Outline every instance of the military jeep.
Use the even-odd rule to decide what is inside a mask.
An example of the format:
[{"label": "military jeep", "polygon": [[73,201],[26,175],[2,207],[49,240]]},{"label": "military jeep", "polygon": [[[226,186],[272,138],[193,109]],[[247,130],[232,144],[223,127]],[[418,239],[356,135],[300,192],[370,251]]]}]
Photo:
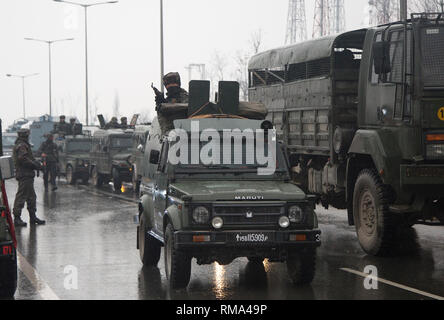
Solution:
[{"label": "military jeep", "polygon": [[91,137],[80,135],[74,136],[67,136],[64,138],[57,138],[54,142],[58,145],[59,155],[59,168],[60,166],[59,174],[65,176],[68,184],[75,184],[77,180],[81,180],[83,184],[87,184],[90,177],[90,157],[89,153],[91,148]]},{"label": "military jeep", "polygon": [[112,181],[116,192],[120,192],[123,182],[132,182],[132,164],[130,163],[131,153],[131,149],[133,145],[133,137],[134,131],[132,130],[110,129],[112,130],[98,130],[94,132],[92,139],[92,143],[90,155],[91,161],[91,176],[94,186],[99,187]]},{"label": "military jeep", "polygon": [[[153,122],[144,155],[145,163],[141,186],[141,197],[139,205],[139,225],[137,231],[137,244],[142,262],[147,266],[156,266],[159,261],[162,247],[164,247],[165,269],[170,286],[175,289],[187,287],[190,280],[192,258],[200,265],[216,263],[227,265],[237,258],[246,257],[254,263],[262,263],[264,259],[274,262],[286,262],[291,279],[296,285],[311,283],[315,273],[316,248],[320,245],[320,233],[312,199],[307,197],[301,189],[291,182],[288,163],[283,146],[276,143],[274,152],[276,156],[275,171],[266,175],[259,175],[258,170],[263,167],[257,163],[246,162],[248,148],[243,140],[240,153],[233,149],[228,158],[242,155],[242,161],[229,165],[204,164],[203,160],[195,164],[176,163],[171,158],[176,156],[174,134],[164,135],[157,117]],[[253,120],[229,114],[209,115],[174,121],[175,130],[192,134],[194,126],[199,126],[199,134],[208,131],[219,132],[227,130],[264,130],[272,125],[269,121]],[[191,157],[205,148],[200,140],[197,151],[190,140],[190,148],[178,151]],[[220,150],[222,159],[228,152],[223,146]],[[254,139],[254,146],[265,142]],[[194,95],[190,89],[190,102]],[[194,109],[190,105],[191,115]],[[272,138],[270,133],[266,141]]]}]

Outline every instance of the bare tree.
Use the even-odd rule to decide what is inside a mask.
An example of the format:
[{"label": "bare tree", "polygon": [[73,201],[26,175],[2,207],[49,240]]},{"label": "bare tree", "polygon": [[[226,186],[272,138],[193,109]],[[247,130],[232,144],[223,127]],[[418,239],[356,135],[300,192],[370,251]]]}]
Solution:
[{"label": "bare tree", "polygon": [[416,12],[444,12],[444,0],[411,0],[409,4],[411,9]]}]

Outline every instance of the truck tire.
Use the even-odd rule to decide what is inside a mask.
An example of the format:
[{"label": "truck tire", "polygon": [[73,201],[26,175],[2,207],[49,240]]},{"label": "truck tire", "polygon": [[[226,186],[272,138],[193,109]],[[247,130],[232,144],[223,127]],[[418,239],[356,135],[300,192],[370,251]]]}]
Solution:
[{"label": "truck tire", "polygon": [[73,185],[74,185],[76,181],[75,176],[74,170],[72,166],[70,165],[68,165],[66,169],[66,180],[68,184]]},{"label": "truck tire", "polygon": [[14,249],[14,256],[9,259],[5,259],[2,261],[0,261],[0,298],[12,298],[16,292],[17,286],[17,257]]},{"label": "truck tire", "polygon": [[97,187],[97,188],[102,186],[104,181],[103,182],[103,177],[98,171],[96,167],[93,167],[92,172],[92,181],[94,186]]},{"label": "truck tire", "polygon": [[119,172],[116,168],[113,168],[112,175],[113,179],[114,191],[116,192],[120,192],[122,187],[122,183]]},{"label": "truck tire", "polygon": [[294,285],[305,285],[310,284],[313,280],[315,275],[316,269],[316,248],[309,248],[304,250],[294,249],[288,252],[287,263],[287,268],[288,274],[292,281]]},{"label": "truck tire", "polygon": [[144,266],[157,267],[158,263],[160,259],[161,251],[161,246],[160,242],[147,233],[145,219],[143,215],[142,215],[139,228],[139,235],[138,233],[139,241],[139,251],[141,260]]},{"label": "truck tire", "polygon": [[189,283],[191,275],[191,257],[184,252],[175,248],[174,237],[174,230],[172,225],[168,223],[165,233],[165,244],[164,248],[165,268],[165,272],[171,288],[174,289],[182,289],[187,287]]},{"label": "truck tire", "polygon": [[388,188],[383,183],[375,170],[366,169],[361,171],[356,182],[353,197],[353,217],[359,242],[363,250],[370,255],[379,256],[384,256],[390,254],[396,244],[396,236],[399,230],[399,223],[393,214],[389,213],[389,204],[392,195]]}]

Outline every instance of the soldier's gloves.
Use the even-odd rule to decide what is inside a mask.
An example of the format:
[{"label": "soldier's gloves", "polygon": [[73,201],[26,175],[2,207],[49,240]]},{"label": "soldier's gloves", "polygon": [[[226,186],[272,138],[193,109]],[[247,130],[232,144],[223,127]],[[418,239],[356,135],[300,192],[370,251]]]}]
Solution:
[{"label": "soldier's gloves", "polygon": [[166,101],[163,95],[156,95],[155,100],[156,104],[159,105],[166,102]]}]

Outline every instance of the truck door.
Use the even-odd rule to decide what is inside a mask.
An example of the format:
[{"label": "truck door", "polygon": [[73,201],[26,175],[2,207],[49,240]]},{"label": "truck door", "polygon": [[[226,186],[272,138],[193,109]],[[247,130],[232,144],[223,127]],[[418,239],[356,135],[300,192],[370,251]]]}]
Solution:
[{"label": "truck door", "polygon": [[[409,71],[404,69],[410,63],[404,64],[404,29],[401,27],[387,31],[384,38],[388,42],[390,65],[391,72],[380,74],[376,74],[375,61],[373,54],[371,59],[369,77],[365,99],[366,106],[364,116],[364,123],[371,126],[392,125],[401,122],[408,112],[407,103],[411,103],[408,97],[408,88],[405,83],[405,75]],[[379,30],[374,37],[372,47],[377,43],[382,42],[383,32]]]},{"label": "truck door", "polygon": [[164,141],[162,146],[159,165],[158,166],[154,181],[154,199],[155,219],[155,223],[157,227],[157,230],[163,230],[163,220],[165,211],[167,207],[168,191],[168,178],[167,167],[169,145],[168,141]]}]

